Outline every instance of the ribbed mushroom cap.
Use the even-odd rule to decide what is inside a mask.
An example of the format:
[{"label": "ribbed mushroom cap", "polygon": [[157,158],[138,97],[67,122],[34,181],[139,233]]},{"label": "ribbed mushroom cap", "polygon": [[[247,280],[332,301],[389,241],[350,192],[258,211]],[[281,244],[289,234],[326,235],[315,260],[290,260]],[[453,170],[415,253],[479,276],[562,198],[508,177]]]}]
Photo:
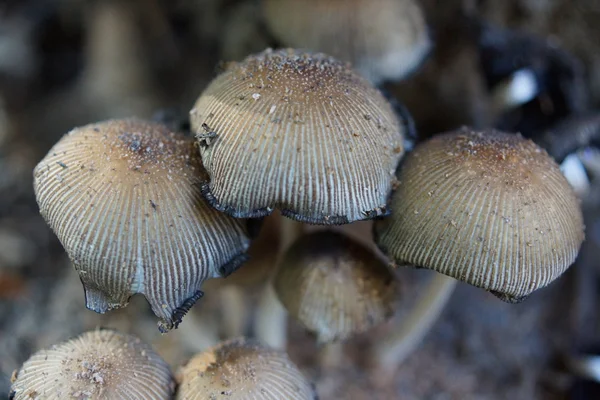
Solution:
[{"label": "ribbed mushroom cap", "polygon": [[132,400],[168,400],[172,398],[175,386],[169,367],[152,348],[135,337],[110,330],[98,330],[85,333],[78,337],[53,347],[48,350],[42,350],[34,354],[23,364],[12,385],[10,398],[14,400],[29,400],[33,399],[56,400],[74,399],[81,400],[111,400],[115,399]]},{"label": "ribbed mushroom cap", "polygon": [[464,128],[460,130],[437,136],[420,145],[407,158],[399,173],[400,185],[392,200],[393,217],[376,224],[376,239],[383,251],[398,262],[428,268],[490,291],[506,301],[518,301],[537,289],[545,286],[562,274],[574,261],[584,237],[584,227],[579,203],[572,189],[551,157],[534,143],[517,135],[494,131],[479,132]]},{"label": "ribbed mushroom cap", "polygon": [[322,231],[303,236],[295,242],[285,254],[279,266],[274,282],[274,287],[279,298],[290,314],[301,322],[307,329],[316,334],[320,343],[346,339],[351,336],[365,331],[392,316],[398,297],[398,285],[392,273],[378,257],[364,246],[341,234],[330,231]]},{"label": "ribbed mushroom cap", "polygon": [[316,400],[316,395],[312,386],[284,352],[271,349],[255,342],[244,339],[234,339],[220,344],[192,358],[186,366],[182,367],[178,374],[179,387],[176,399],[181,400],[195,400],[214,399],[243,400],[247,399],[264,400]]},{"label": "ribbed mushroom cap", "polygon": [[34,170],[34,187],[41,213],[66,249],[84,285],[87,307],[100,313],[126,305],[130,296],[139,292],[147,298],[154,312],[161,319],[160,330],[167,330],[177,326],[184,314],[202,294],[199,289],[202,282],[209,277],[226,276],[244,260],[244,253],[249,244],[244,221],[234,219],[213,209],[202,197],[199,185],[201,180],[206,178],[193,139],[171,132],[165,126],[133,119],[108,121],[75,129],[63,137]]},{"label": "ribbed mushroom cap", "polygon": [[199,98],[191,112],[191,124],[199,140],[203,162],[211,181],[203,186],[203,192],[214,207],[237,217],[255,217],[270,214],[275,207],[281,209],[283,215],[300,221],[318,224],[340,224],[374,217],[385,212],[385,205],[391,189],[395,169],[403,153],[403,129],[385,98],[365,80],[342,63],[326,55],[302,53],[292,50],[272,51],[268,50],[230,67],[213,81]]},{"label": "ribbed mushroom cap", "polygon": [[356,69],[367,78],[376,84],[384,80],[398,80],[403,78],[419,66],[431,48],[431,41],[422,10],[415,0],[264,0],[262,4],[265,21],[270,31],[286,46],[324,52],[345,61],[351,62]]}]

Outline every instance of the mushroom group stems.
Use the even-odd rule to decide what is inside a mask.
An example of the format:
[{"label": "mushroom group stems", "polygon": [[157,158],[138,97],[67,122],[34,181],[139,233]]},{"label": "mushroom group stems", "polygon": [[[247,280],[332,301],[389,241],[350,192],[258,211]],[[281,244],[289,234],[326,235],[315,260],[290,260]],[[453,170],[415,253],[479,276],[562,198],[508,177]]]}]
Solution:
[{"label": "mushroom group stems", "polygon": [[249,314],[249,309],[247,301],[241,288],[234,285],[230,285],[220,289],[217,293],[219,297],[219,303],[227,306],[222,311],[222,316],[221,323],[223,332],[226,338],[233,338],[243,336],[246,328],[247,317]]},{"label": "mushroom group stems", "polygon": [[344,346],[342,342],[337,341],[335,342],[327,343],[320,349],[318,357],[321,368],[328,369],[332,369],[337,368],[342,364],[344,356]]},{"label": "mushroom group stems", "polygon": [[[287,344],[287,312],[280,302],[275,292],[271,280],[265,286],[259,302],[255,320],[254,330],[257,338],[264,343],[276,349],[284,349]],[[303,234],[304,229],[302,223],[286,218],[281,218],[281,242],[279,252],[278,261],[282,258],[286,251],[293,242]]]},{"label": "mushroom group stems", "polygon": [[218,328],[218,321],[213,314],[212,314],[205,309],[200,309],[200,313],[192,312],[185,315],[185,323],[181,324],[178,328],[180,339],[179,339],[186,349],[197,352],[216,345],[219,341]]},{"label": "mushroom group stems", "polygon": [[385,379],[391,377],[400,364],[415,350],[436,321],[447,303],[458,281],[443,274],[436,273],[427,284],[421,294],[417,299],[415,305],[405,317],[395,320],[396,328],[392,333],[377,343],[372,350],[372,356],[373,364],[377,366],[375,376],[379,379]]}]

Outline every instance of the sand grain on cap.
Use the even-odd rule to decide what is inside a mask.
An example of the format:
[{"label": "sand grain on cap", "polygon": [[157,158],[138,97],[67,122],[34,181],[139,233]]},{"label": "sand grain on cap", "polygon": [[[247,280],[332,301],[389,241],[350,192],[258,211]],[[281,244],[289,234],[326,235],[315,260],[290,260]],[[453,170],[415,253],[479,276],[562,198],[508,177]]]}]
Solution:
[{"label": "sand grain on cap", "polygon": [[507,301],[517,301],[556,279],[574,262],[584,237],[583,220],[578,200],[553,159],[540,147],[518,135],[494,131],[478,132],[466,128],[439,135],[417,147],[406,160],[399,174],[400,185],[392,200],[393,216],[387,221],[378,222],[376,229],[378,245],[392,258],[398,262],[429,268],[490,291]]},{"label": "sand grain on cap", "polygon": [[200,296],[200,285],[207,278],[227,275],[239,265],[249,244],[244,223],[215,211],[202,197],[199,186],[206,173],[202,168],[193,139],[171,132],[162,125],[133,119],[102,122],[75,129],[63,137],[34,170],[34,186],[41,213],[63,244],[83,282],[88,308],[100,312],[124,306],[132,294],[141,293],[148,299],[154,312],[161,320],[161,330],[167,330],[176,326],[186,312]]},{"label": "sand grain on cap", "polygon": [[270,214],[275,207],[281,209],[283,215],[305,222],[320,224],[338,224],[375,217],[384,213],[395,169],[403,153],[403,131],[391,107],[378,91],[345,64],[323,54],[311,54],[290,50],[273,51],[268,50],[230,67],[215,79],[198,99],[191,113],[192,126],[199,140],[202,159],[211,180],[203,187],[206,197],[216,208],[238,217],[255,217]]}]

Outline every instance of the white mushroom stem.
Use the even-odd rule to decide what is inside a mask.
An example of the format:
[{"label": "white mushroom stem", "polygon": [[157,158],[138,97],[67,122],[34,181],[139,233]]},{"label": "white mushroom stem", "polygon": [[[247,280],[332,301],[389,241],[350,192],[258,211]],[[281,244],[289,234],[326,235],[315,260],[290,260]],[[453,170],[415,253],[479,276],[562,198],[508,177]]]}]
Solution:
[{"label": "white mushroom stem", "polygon": [[376,344],[373,350],[373,360],[380,371],[385,371],[385,374],[392,374],[405,359],[420,343],[438,318],[456,286],[457,281],[445,275],[436,273],[429,282],[417,300],[416,304],[406,317],[396,321],[397,329],[390,335]]},{"label": "white mushroom stem", "polygon": [[[254,330],[257,338],[266,344],[274,348],[283,349],[287,346],[287,312],[278,299],[271,282],[265,285],[264,290],[258,304],[256,313]],[[303,234],[303,227],[301,223],[285,218],[281,218],[281,242],[279,255],[278,259],[280,259],[291,244],[299,237]]]},{"label": "white mushroom stem", "polygon": [[216,292],[219,297],[219,304],[226,306],[222,311],[222,319],[221,323],[223,332],[225,339],[235,338],[245,336],[245,332],[247,320],[247,316],[249,312],[245,296],[240,287],[236,285],[228,285]]},{"label": "white mushroom stem", "polygon": [[342,363],[344,356],[344,346],[342,342],[333,342],[325,345],[320,349],[319,356],[319,363],[321,367],[327,369],[331,369],[339,367]]},{"label": "white mushroom stem", "polygon": [[273,348],[280,349],[285,349],[287,342],[287,314],[285,309],[280,303],[270,281],[265,286],[257,307],[257,312],[255,318],[255,335],[259,340]]},{"label": "white mushroom stem", "polygon": [[[181,324],[177,330],[179,335],[180,345],[182,344],[185,349],[190,352],[197,352],[216,345],[219,341],[217,330],[216,328],[218,325],[213,315],[207,312],[203,312],[199,315],[193,312],[189,312],[185,317],[184,323]],[[170,335],[164,335],[165,337]]]},{"label": "white mushroom stem", "polygon": [[152,94],[150,73],[141,50],[143,48],[141,34],[135,20],[136,12],[132,5],[121,1],[102,1],[89,8],[89,15],[87,27],[86,65],[83,73],[81,90],[88,95],[110,104],[116,102],[111,108],[117,109],[122,107],[126,108],[126,115],[143,111],[148,112],[152,110],[154,100]]}]

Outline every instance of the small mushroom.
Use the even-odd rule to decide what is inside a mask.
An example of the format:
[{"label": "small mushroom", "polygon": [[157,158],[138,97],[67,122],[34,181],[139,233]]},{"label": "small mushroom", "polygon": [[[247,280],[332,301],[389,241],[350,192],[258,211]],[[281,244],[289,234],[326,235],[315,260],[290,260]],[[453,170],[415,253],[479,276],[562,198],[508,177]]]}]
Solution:
[{"label": "small mushroom", "polygon": [[183,316],[201,295],[200,284],[208,278],[226,276],[238,267],[244,259],[249,242],[244,222],[219,213],[206,202],[200,192],[199,186],[204,174],[193,139],[170,131],[162,125],[133,119],[107,121],[78,128],[65,135],[36,167],[34,173],[34,188],[41,213],[64,246],[84,285],[87,308],[100,313],[125,306],[132,294],[141,293],[146,297],[155,313],[160,319],[159,327],[163,332],[178,326]]},{"label": "small mushroom", "polygon": [[404,150],[403,141],[404,128],[381,93],[346,65],[327,55],[307,53],[289,49],[276,51],[269,50],[233,64],[213,81],[198,99],[191,113],[191,123],[200,145],[200,154],[211,181],[203,184],[203,193],[214,207],[236,217],[258,217],[270,214],[277,207],[285,217],[313,224],[343,224],[358,220],[369,219],[386,214],[385,206],[394,181],[394,172]]},{"label": "small mushroom", "polygon": [[418,146],[407,158],[400,172],[400,185],[392,199],[393,217],[376,224],[376,240],[384,252],[397,262],[431,269],[489,291],[506,301],[517,302],[556,279],[574,262],[584,238],[584,227],[579,203],[572,189],[551,157],[533,142],[518,135],[494,131],[475,131],[464,128],[457,131],[441,134]]},{"label": "small mushroom", "polygon": [[274,286],[280,300],[292,316],[297,319],[310,331],[316,334],[318,342],[322,344],[345,339],[357,334],[364,332],[392,316],[398,297],[398,285],[393,274],[377,256],[367,248],[342,234],[331,231],[323,231],[305,235],[297,240],[286,253],[280,263],[274,282]]},{"label": "small mushroom", "polygon": [[351,62],[358,71],[375,84],[385,80],[397,80],[402,79],[419,66],[431,48],[431,41],[423,13],[417,1],[409,0],[266,0],[262,2],[265,22],[275,37],[287,46],[325,52],[345,61]]},{"label": "small mushroom", "polygon": [[17,373],[11,388],[10,400],[19,400],[43,399],[48,400],[79,399],[90,399],[168,400],[172,398],[175,386],[169,366],[151,347],[135,337],[112,330],[97,330],[85,333],[78,337],[55,346],[48,350],[41,350],[31,356]]},{"label": "small mushroom", "polygon": [[220,344],[208,350],[193,357],[186,366],[182,367],[177,376],[179,387],[176,400],[193,400],[225,398],[233,400],[251,399],[262,400],[274,400],[278,399],[295,400],[316,400],[316,394],[312,386],[284,352],[271,349],[255,342],[244,339],[234,339]]}]

